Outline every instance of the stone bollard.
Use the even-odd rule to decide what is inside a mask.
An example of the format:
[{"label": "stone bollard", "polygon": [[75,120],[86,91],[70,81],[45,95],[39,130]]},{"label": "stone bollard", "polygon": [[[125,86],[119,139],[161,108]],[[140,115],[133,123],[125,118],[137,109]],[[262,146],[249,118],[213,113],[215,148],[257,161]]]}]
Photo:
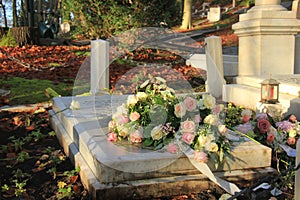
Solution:
[{"label": "stone bollard", "polygon": [[211,93],[214,97],[218,98],[222,96],[222,89],[224,84],[226,83],[224,79],[223,60],[222,51],[222,47],[221,38],[217,36],[212,36],[205,39],[206,45],[207,43],[206,49],[206,53],[207,73],[207,84],[206,86],[207,92]]},{"label": "stone bollard", "polygon": [[91,42],[91,86],[90,90],[91,94],[102,93],[107,93],[102,89],[106,88],[109,88],[109,42],[104,40],[95,40]]},{"label": "stone bollard", "polygon": [[[295,200],[300,200],[300,169],[298,169],[295,174],[295,190],[294,188],[295,194]],[[297,167],[300,162],[300,140],[299,138],[297,144],[296,148],[297,152],[296,157],[296,165]]]}]

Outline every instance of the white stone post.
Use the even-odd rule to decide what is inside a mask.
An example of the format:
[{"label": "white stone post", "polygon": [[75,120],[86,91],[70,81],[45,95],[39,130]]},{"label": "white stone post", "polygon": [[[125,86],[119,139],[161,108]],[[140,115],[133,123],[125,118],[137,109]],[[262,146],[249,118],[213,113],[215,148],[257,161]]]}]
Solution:
[{"label": "white stone post", "polygon": [[[295,200],[300,200],[300,170],[299,168],[296,172],[295,177]],[[296,165],[297,167],[300,162],[300,140],[299,138],[297,144],[296,148],[297,152],[296,157]]]},{"label": "white stone post", "polygon": [[109,42],[104,40],[95,40],[91,42],[91,86],[90,90],[91,94],[94,94],[104,92],[103,88],[109,88]]},{"label": "white stone post", "polygon": [[222,45],[221,38],[216,36],[212,36],[205,39],[206,45],[206,52],[207,72],[207,78],[206,91],[210,93],[215,97],[218,98],[222,96],[222,90],[224,83],[225,85],[224,75],[223,64],[222,49]]},{"label": "white stone post", "polygon": [[295,60],[294,73],[296,74],[300,74],[300,35],[296,35],[295,38]]}]

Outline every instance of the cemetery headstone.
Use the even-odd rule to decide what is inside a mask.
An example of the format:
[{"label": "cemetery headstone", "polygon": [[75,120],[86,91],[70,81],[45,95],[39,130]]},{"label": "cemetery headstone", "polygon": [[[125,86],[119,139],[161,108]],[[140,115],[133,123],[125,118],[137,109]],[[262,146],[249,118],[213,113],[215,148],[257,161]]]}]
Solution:
[{"label": "cemetery headstone", "polygon": [[221,8],[219,7],[210,7],[210,10],[209,10],[207,18],[208,18],[209,22],[216,22],[220,20],[221,18]]}]

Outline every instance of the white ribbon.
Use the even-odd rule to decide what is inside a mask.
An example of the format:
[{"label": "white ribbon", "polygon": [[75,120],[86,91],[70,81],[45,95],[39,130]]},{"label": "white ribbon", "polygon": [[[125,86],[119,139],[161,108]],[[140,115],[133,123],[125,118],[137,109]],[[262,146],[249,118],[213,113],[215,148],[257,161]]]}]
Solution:
[{"label": "white ribbon", "polygon": [[198,162],[194,160],[194,150],[182,142],[181,141],[177,141],[178,144],[181,150],[187,157],[193,166],[203,174],[206,176],[213,182],[222,188],[227,192],[232,195],[241,191],[236,185],[220,178],[214,175],[206,163],[204,163]]}]

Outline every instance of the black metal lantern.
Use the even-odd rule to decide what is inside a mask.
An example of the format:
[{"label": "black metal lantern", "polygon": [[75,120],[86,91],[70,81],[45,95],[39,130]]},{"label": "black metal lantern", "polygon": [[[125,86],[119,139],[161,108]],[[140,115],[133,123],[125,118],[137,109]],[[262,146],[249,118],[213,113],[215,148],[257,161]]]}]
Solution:
[{"label": "black metal lantern", "polygon": [[274,104],[280,102],[278,101],[279,97],[279,84],[280,84],[277,80],[270,78],[271,79],[267,79],[262,82],[261,83],[261,102],[263,103],[267,103]]}]

